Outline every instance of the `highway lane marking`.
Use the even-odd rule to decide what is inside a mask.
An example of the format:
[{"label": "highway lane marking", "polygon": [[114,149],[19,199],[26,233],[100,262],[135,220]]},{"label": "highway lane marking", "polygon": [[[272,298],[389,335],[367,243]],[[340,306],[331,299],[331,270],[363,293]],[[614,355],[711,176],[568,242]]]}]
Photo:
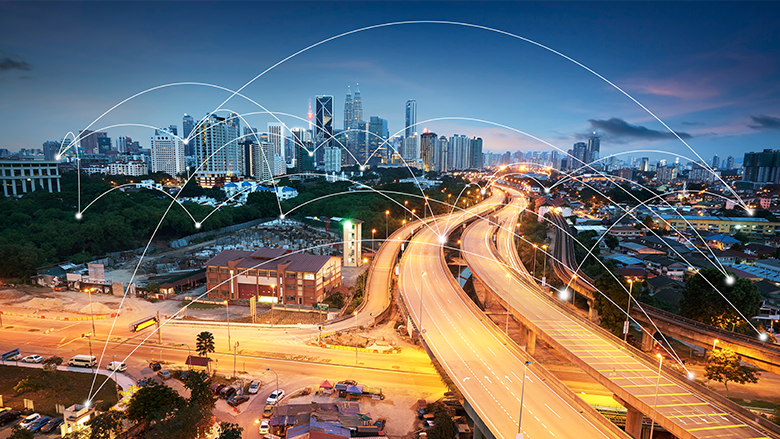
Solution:
[{"label": "highway lane marking", "polygon": [[677,386],[677,384],[673,383],[668,383],[664,384],[638,384],[624,385],[620,387],[654,387],[658,386],[663,387],[673,386]]},{"label": "highway lane marking", "polygon": [[550,406],[545,403],[543,404],[554,414],[560,419],[561,419],[560,415],[558,415]]},{"label": "highway lane marking", "polygon": [[[658,396],[685,396],[692,395],[692,393],[688,392],[684,392],[686,393],[673,393],[661,394]],[[638,398],[645,397],[654,397],[655,393],[651,394],[643,395],[636,395],[634,396]]]},{"label": "highway lane marking", "polygon": [[674,415],[666,416],[666,418],[683,418],[696,417],[717,416],[725,416],[729,414],[727,413],[711,413],[707,414],[698,414],[678,415]]},{"label": "highway lane marking", "polygon": [[690,432],[695,431],[712,430],[716,429],[733,428],[745,427],[748,425],[744,424],[733,424],[731,425],[719,426],[703,427],[690,429],[686,430]]},{"label": "highway lane marking", "polygon": [[711,405],[708,403],[705,402],[701,403],[687,403],[671,404],[657,405],[657,407],[673,407],[690,406],[694,406]]},{"label": "highway lane marking", "polygon": [[496,353],[488,346],[485,347],[489,350],[490,350],[491,353],[493,353],[493,355],[497,357]]}]

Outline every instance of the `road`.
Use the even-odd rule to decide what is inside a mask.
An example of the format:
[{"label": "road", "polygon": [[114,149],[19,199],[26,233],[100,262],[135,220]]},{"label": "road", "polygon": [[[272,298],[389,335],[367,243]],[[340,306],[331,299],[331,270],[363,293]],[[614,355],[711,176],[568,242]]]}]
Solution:
[{"label": "road", "polygon": [[[434,230],[425,229],[416,234],[402,258],[400,265],[399,290],[416,324],[423,329],[425,341],[469,402],[494,435],[499,438],[514,438],[517,432],[519,419],[524,357],[510,350],[491,330],[490,323],[469,302],[465,294],[457,290],[451,275],[442,260],[440,235]],[[601,438],[610,436],[602,431],[554,392],[534,371],[535,365],[528,369],[522,428],[525,438],[556,437]],[[475,208],[465,213],[454,213],[447,223],[451,226],[473,215]],[[478,207],[490,209],[499,205],[498,190]]]},{"label": "road", "polygon": [[[629,355],[617,345],[621,342],[613,337],[605,337],[563,312],[543,295],[517,257],[514,237],[510,230],[502,228],[497,235],[498,248],[503,258],[494,253],[490,238],[494,235],[496,226],[482,220],[471,225],[462,236],[462,248],[469,267],[482,282],[544,333],[554,339],[557,349],[579,359],[601,383],[649,416],[657,408],[656,421],[672,432],[677,427],[688,437],[705,438],[755,438],[767,436],[721,407],[705,400],[666,376],[659,376],[657,368],[651,367]],[[510,190],[514,197],[510,207],[497,212],[498,224],[515,225],[526,200],[516,191]]]}]

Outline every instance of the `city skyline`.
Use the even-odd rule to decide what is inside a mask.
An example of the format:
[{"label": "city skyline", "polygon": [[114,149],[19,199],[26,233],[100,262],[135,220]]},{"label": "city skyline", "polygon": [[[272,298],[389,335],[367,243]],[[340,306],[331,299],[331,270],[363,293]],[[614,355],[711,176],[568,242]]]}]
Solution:
[{"label": "city skyline", "polygon": [[[779,128],[778,105],[777,36],[766,31],[776,4],[720,4],[714,9],[688,4],[593,4],[589,3],[515,4],[449,4],[445,11],[433,4],[417,5],[417,14],[403,13],[403,4],[345,7],[342,3],[220,4],[224,12],[263,10],[269,20],[260,32],[244,32],[240,25],[246,18],[214,19],[208,6],[195,3],[182,8],[180,3],[132,6],[122,2],[107,4],[65,3],[47,5],[3,3],[3,24],[15,38],[2,43],[3,112],[6,116],[6,149],[39,148],[47,140],[59,140],[69,131],[77,133],[112,106],[143,90],[169,83],[198,82],[236,90],[284,57],[327,38],[367,26],[413,19],[455,21],[507,31],[543,44],[587,66],[619,86],[660,117],[709,162],[713,154],[740,158],[744,153],[775,147]],[[388,121],[390,135],[405,130],[405,103],[416,100],[419,134],[426,128],[446,136],[463,133],[485,139],[485,152],[549,150],[548,146],[503,127],[510,127],[536,136],[566,151],[596,130],[602,137],[601,156],[639,149],[668,151],[694,158],[693,153],[640,107],[601,80],[575,64],[530,43],[484,29],[456,25],[427,23],[386,26],[339,38],[316,47],[276,67],[241,92],[272,111],[294,114],[304,120],[281,117],[289,127],[305,126],[309,100],[320,95],[333,95],[334,125],[341,128],[347,86],[361,87],[364,121],[375,115]],[[102,129],[112,124],[135,123],[156,126],[179,125],[184,112],[200,119],[230,95],[225,90],[189,85],[154,90],[119,107],[89,129],[109,132],[109,137],[130,136],[147,148],[152,129],[132,127]],[[234,97],[222,109],[241,114],[262,110],[242,99]],[[127,26],[95,38],[109,26],[98,18],[127,15]],[[63,19],[78,30],[53,41],[52,23]],[[218,44],[217,33],[230,29],[238,44]],[[303,32],[289,32],[280,22],[296,17]],[[254,127],[265,127],[272,119],[257,115],[247,117]],[[192,36],[192,23],[207,23],[208,33]],[[730,27],[710,28],[709,22],[730,18]],[[331,26],[313,26],[319,13],[330,19]],[[204,56],[212,61],[203,65],[195,60]],[[521,18],[520,24],[506,18],[513,15]],[[598,20],[598,14],[605,14],[610,20]],[[258,54],[247,59],[247,49]],[[462,119],[479,119],[496,125]]]}]

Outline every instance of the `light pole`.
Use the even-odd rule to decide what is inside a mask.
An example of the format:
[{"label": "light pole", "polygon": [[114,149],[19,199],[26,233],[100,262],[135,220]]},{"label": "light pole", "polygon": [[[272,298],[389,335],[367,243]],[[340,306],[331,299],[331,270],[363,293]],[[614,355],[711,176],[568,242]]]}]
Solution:
[{"label": "light pole", "polygon": [[372,252],[374,252],[374,239],[376,231],[376,229],[372,229]]},{"label": "light pole", "polygon": [[537,248],[538,248],[536,244],[533,244],[534,250],[534,262],[533,275],[535,278],[536,274],[536,270],[537,252]]},{"label": "light pole", "polygon": [[658,398],[659,389],[660,385],[661,369],[663,358],[662,354],[655,354],[659,359],[659,363],[657,380],[656,387],[655,401],[654,403],[652,419],[651,421],[650,438],[651,439],[653,438],[654,428],[654,423],[656,414]]},{"label": "light pole", "polygon": [[713,342],[712,354],[713,352],[714,354],[716,344],[720,341],[717,339],[716,338]]},{"label": "light pole", "polygon": [[547,258],[548,254],[546,251],[548,247],[547,244],[543,245],[544,255],[544,266],[542,276],[542,286],[546,286],[546,272]]},{"label": "light pole", "polygon": [[230,349],[231,343],[230,329],[229,312],[229,302],[230,301],[226,300],[223,303],[225,304],[226,308],[227,327],[228,339],[228,346]]},{"label": "light pole", "polygon": [[[271,301],[271,308],[272,328],[274,325],[274,303],[275,302]],[[275,298],[276,298],[275,293],[275,284],[271,284],[272,292],[272,297]]]},{"label": "light pole", "polygon": [[278,398],[278,392],[279,388],[278,381],[278,375],[275,371],[270,369],[271,368],[266,368],[266,371],[270,371],[274,373],[276,377],[276,390],[277,400]]},{"label": "light pole", "polygon": [[385,211],[386,221],[386,241],[389,237],[389,217],[390,211],[388,210]]},{"label": "light pole", "polygon": [[[355,317],[355,328],[357,334],[358,324],[358,318],[357,320],[358,312],[354,310],[353,314]],[[355,346],[356,358],[356,366],[358,363],[358,348],[357,341]]]},{"label": "light pole", "polygon": [[629,291],[627,310],[627,315],[623,330],[624,334],[624,342],[627,342],[627,337],[629,328],[630,308],[632,296],[632,292],[633,282],[630,278],[628,281],[630,286]]},{"label": "light pole", "polygon": [[[191,350],[189,345],[185,343],[181,343],[180,346],[187,346],[188,348],[188,360],[191,360]],[[191,364],[188,363],[188,369],[191,369]]]},{"label": "light pole", "polygon": [[520,411],[518,423],[518,433],[515,439],[523,439],[522,426],[522,422],[523,404],[524,394],[525,380],[527,368],[532,362],[528,360],[524,362],[524,367],[522,384],[521,389]]}]

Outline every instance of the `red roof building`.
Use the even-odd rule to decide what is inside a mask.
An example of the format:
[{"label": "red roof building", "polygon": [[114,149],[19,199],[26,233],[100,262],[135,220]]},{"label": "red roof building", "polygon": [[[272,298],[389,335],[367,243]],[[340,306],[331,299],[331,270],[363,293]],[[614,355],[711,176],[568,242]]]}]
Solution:
[{"label": "red roof building", "polygon": [[260,248],[254,251],[225,250],[206,262],[207,289],[209,297],[221,299],[248,299],[254,296],[262,303],[313,305],[322,301],[336,288],[341,285],[341,258],[333,256],[324,256],[295,253],[282,249]]}]

